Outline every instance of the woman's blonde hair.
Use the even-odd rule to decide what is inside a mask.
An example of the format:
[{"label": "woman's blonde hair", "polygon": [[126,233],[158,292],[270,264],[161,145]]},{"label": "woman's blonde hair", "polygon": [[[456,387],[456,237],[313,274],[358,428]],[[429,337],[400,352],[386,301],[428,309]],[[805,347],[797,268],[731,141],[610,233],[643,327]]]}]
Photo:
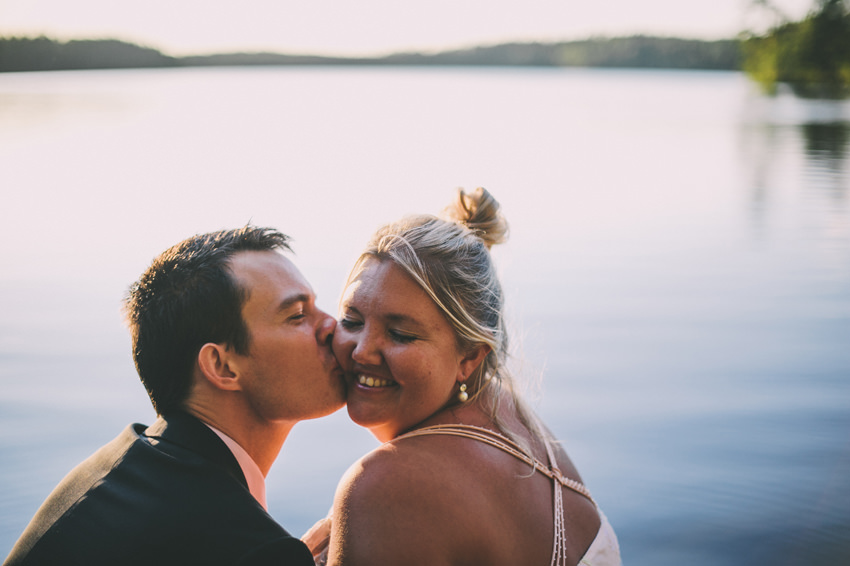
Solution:
[{"label": "woman's blonde hair", "polygon": [[539,436],[545,433],[535,417],[518,395],[506,363],[508,355],[508,337],[505,325],[503,292],[489,251],[492,246],[504,242],[508,234],[508,225],[495,198],[486,189],[478,188],[468,194],[459,188],[454,202],[445,209],[440,217],[428,215],[411,216],[384,226],[375,233],[353,268],[349,281],[356,277],[368,260],[391,261],[406,272],[432,299],[454,328],[459,349],[465,352],[476,346],[485,345],[490,349],[480,366],[466,380],[470,401],[479,399],[488,404],[487,408],[496,425],[525,448],[528,443],[505,426],[498,417],[499,390],[504,389],[510,393],[522,421],[531,433]]}]

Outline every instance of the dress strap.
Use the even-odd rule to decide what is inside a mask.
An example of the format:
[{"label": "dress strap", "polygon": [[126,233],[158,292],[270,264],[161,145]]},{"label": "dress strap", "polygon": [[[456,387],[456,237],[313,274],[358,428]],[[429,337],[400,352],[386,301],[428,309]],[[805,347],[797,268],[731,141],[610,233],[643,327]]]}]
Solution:
[{"label": "dress strap", "polygon": [[411,437],[429,435],[449,435],[474,439],[499,449],[532,466],[532,471],[537,471],[554,480],[553,489],[554,537],[551,562],[551,566],[563,566],[566,562],[566,531],[563,502],[563,495],[559,485],[572,490],[584,496],[596,505],[587,488],[579,482],[563,476],[557,464],[553,449],[549,441],[544,439],[549,465],[544,464],[524,451],[514,442],[500,433],[485,428],[468,425],[455,424],[453,425],[437,425],[421,428],[396,437],[393,441]]},{"label": "dress strap", "polygon": [[[554,526],[555,537],[554,537],[551,566],[560,566],[566,563],[566,531],[564,513],[562,490],[555,485],[553,492]],[[558,467],[554,452],[548,439],[543,438],[553,475],[560,481],[563,477]]]},{"label": "dress strap", "polygon": [[550,442],[545,442],[550,465],[545,465],[539,460],[529,455],[514,442],[502,434],[492,430],[471,425],[457,424],[451,425],[434,425],[411,431],[394,438],[391,442],[406,438],[429,435],[447,435],[463,437],[477,440],[495,447],[530,465],[533,469],[556,481],[565,487],[582,495],[596,504],[589,491],[582,483],[563,476],[558,468]]}]

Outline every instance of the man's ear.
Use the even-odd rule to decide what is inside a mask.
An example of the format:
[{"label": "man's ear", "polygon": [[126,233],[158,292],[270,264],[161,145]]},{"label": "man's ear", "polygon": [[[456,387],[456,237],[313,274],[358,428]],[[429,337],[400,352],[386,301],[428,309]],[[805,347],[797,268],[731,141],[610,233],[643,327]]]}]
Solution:
[{"label": "man's ear", "polygon": [[460,372],[463,379],[458,381],[464,381],[477,369],[491,349],[487,344],[480,344],[472,348],[464,354],[460,361]]},{"label": "man's ear", "polygon": [[206,381],[216,388],[222,390],[233,391],[242,390],[239,381],[237,368],[231,351],[224,344],[206,343],[201,348],[198,355],[198,363],[201,374]]}]

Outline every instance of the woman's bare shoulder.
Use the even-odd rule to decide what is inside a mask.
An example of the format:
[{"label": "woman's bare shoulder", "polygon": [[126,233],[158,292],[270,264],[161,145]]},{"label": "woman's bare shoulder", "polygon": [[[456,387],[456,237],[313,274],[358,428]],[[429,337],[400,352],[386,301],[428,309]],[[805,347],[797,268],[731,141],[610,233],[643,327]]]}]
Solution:
[{"label": "woman's bare shoulder", "polygon": [[424,499],[433,501],[432,490],[452,492],[451,486],[446,486],[444,478],[455,466],[451,452],[443,449],[443,438],[411,438],[398,443],[392,442],[384,444],[363,457],[349,468],[338,486],[336,499],[350,506],[366,502],[372,509],[377,498],[386,499],[380,506],[388,510]]},{"label": "woman's bare shoulder", "polygon": [[440,453],[440,439],[422,438],[384,444],[351,466],[339,484],[334,503],[334,523],[330,546],[329,564],[359,565],[364,564],[446,564],[464,543],[460,538],[464,528],[463,514],[458,514],[458,505],[464,491],[450,477],[453,457]]}]

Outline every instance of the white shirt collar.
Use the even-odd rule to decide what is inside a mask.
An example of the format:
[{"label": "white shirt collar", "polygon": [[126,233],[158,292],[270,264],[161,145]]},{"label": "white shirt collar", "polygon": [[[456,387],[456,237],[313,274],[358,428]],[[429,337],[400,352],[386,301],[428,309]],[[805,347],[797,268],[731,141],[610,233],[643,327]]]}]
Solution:
[{"label": "white shirt collar", "polygon": [[258,466],[248,453],[234,440],[222,432],[211,425],[207,424],[210,429],[217,434],[230,450],[236,459],[240,466],[246,479],[250,492],[259,503],[268,511],[266,496],[265,478]]}]

